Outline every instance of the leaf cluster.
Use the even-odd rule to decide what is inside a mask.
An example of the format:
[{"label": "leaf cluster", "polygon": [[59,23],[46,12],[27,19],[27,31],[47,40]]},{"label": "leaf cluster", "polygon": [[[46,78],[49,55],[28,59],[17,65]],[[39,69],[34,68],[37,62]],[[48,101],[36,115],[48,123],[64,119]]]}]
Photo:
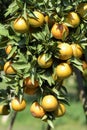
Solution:
[{"label": "leaf cluster", "polygon": [[[68,105],[69,105],[68,100],[68,93],[66,89],[62,84],[64,79],[59,80],[54,80],[52,74],[54,73],[56,66],[64,61],[60,60],[59,57],[59,51],[58,44],[61,42],[65,42],[70,44],[74,43],[78,43],[83,49],[84,53],[82,58],[81,59],[73,57],[67,61],[64,62],[70,63],[70,65],[75,67],[81,71],[83,72],[82,66],[82,62],[85,58],[87,60],[87,29],[87,20],[83,20],[81,17],[81,20],[80,25],[76,28],[71,28],[68,24],[69,30],[69,35],[64,41],[60,40],[57,40],[52,36],[51,31],[51,27],[53,26],[48,24],[50,23],[44,23],[44,25],[36,29],[37,28],[30,27],[30,28],[29,32],[24,34],[18,33],[13,29],[12,24],[15,18],[17,18],[21,16],[25,18],[25,20],[28,20],[28,16],[31,16],[35,18],[35,16],[33,13],[34,10],[37,10],[43,13],[44,16],[48,15],[52,19],[56,22],[63,23],[67,14],[71,11],[75,11],[76,13],[76,8],[79,3],[83,2],[87,2],[86,0],[55,0],[37,0],[31,0],[13,0],[10,4],[8,1],[8,6],[5,7],[5,11],[2,15],[3,19],[1,17],[0,24],[0,65],[4,65],[5,62],[10,61],[12,62],[12,67],[16,70],[16,74],[5,74],[5,72],[4,71],[0,71],[0,77],[2,81],[1,82],[5,81],[5,85],[4,89],[0,87],[0,102],[10,102],[12,98],[16,96],[20,98],[20,97],[24,98],[24,79],[28,78],[29,76],[33,84],[35,80],[39,80],[39,88],[36,94],[37,98],[39,101],[47,94],[51,94],[55,96],[58,100]],[[53,59],[53,63],[51,67],[49,68],[44,68],[40,67],[38,63],[38,59],[39,55],[43,54],[44,52],[46,55],[46,60],[45,58],[46,63],[51,57]],[[53,125],[51,121],[54,119],[52,113],[48,113],[47,117],[45,117],[41,120],[44,120],[44,118],[48,119],[48,123],[53,129]],[[5,51],[5,49],[6,45],[7,47],[9,40],[12,47],[12,48],[11,52],[7,55]],[[3,2],[0,2],[1,6]],[[16,55],[13,57],[14,53]],[[1,13],[2,9],[0,9]],[[1,21],[4,20],[4,22]]]}]

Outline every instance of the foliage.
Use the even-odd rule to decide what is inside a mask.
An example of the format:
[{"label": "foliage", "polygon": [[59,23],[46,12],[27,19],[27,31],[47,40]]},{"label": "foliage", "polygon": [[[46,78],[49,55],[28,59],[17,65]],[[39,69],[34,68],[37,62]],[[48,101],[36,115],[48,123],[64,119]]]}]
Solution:
[{"label": "foliage", "polygon": [[[35,94],[37,95],[36,101],[37,100],[41,105],[42,98],[46,95],[51,94],[55,96],[59,102],[65,103],[65,104],[69,105],[68,98],[67,100],[67,95],[68,93],[66,88],[63,84],[64,78],[59,78],[56,73],[56,67],[61,63],[66,63],[70,65],[72,69],[73,73],[74,72],[74,68],[78,68],[82,73],[83,71],[82,63],[87,59],[86,43],[87,45],[87,19],[82,18],[78,12],[77,8],[79,4],[83,2],[87,4],[86,0],[65,0],[67,1],[61,0],[37,0],[31,0],[20,0],[4,1],[4,6],[3,4],[3,0],[0,3],[2,7],[0,10],[1,17],[0,22],[0,66],[2,66],[0,72],[0,82],[1,82],[5,81],[6,85],[4,88],[0,87],[0,99],[1,103],[7,103],[9,104],[14,97],[18,97],[21,102],[25,95],[24,90],[25,86],[24,84],[24,80],[28,77],[30,78],[33,84],[35,80],[39,82],[39,86]],[[44,22],[42,26],[36,28],[29,25],[29,31],[25,33],[20,32],[19,34],[16,30],[15,30],[13,26],[15,19],[22,17],[25,19],[26,23],[30,24],[29,23],[29,17],[39,22],[38,17],[39,16],[35,16],[33,12],[35,10],[36,10],[40,12],[44,15]],[[70,45],[73,43],[78,43],[81,47],[83,51],[82,57],[79,58],[74,56],[73,53],[71,58],[66,60],[61,60],[59,57],[60,53],[59,52],[58,44],[62,44],[60,43],[67,43]],[[54,38],[51,32],[51,29],[54,23],[62,24],[63,22],[69,29],[69,35],[65,38],[63,38],[67,35],[65,31],[62,39],[64,40],[56,39]],[[80,19],[80,23],[77,27],[73,28],[70,24],[66,23],[66,20],[67,14],[72,11],[76,12],[79,15]],[[45,63],[47,63],[50,59],[51,58],[53,59],[53,63],[51,67],[47,68],[42,68],[44,67],[39,66],[38,61],[37,63],[39,55],[46,53]],[[43,120],[47,120],[48,124],[52,127],[54,127],[52,122],[55,118],[53,112],[46,112],[46,115],[41,119]],[[7,61],[11,61],[12,64],[10,66],[14,68],[15,71],[16,69],[16,74],[6,74],[5,70],[4,65]],[[12,47],[12,48],[9,54],[6,54],[5,48],[6,48],[9,43]],[[48,16],[48,22],[45,21],[45,16]],[[60,30],[61,32],[61,28],[59,28]],[[8,69],[9,65],[7,68]]]}]

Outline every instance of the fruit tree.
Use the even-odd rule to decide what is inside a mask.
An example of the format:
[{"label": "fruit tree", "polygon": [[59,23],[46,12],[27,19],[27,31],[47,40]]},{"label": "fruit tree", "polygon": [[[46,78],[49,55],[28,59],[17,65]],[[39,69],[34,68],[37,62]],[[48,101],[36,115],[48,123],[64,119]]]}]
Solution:
[{"label": "fruit tree", "polygon": [[36,95],[36,100],[31,104],[30,111],[33,116],[42,120],[46,122],[50,127],[54,128],[53,122],[56,118],[64,115],[66,111],[66,107],[65,106],[69,104],[67,97],[68,92],[66,86],[63,86],[63,81],[67,78],[75,73],[77,77],[78,87],[80,94],[81,99],[86,117],[87,119],[87,96],[85,87],[87,80],[87,0],[1,0],[0,3],[0,81],[4,84],[4,87],[0,86],[0,115],[6,115],[13,111],[19,112],[25,109],[27,105],[25,95]]}]

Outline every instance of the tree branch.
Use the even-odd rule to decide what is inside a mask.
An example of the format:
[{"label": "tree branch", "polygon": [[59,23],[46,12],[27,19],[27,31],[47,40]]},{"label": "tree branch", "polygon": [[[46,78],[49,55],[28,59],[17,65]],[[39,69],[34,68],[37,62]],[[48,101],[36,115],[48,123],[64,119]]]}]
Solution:
[{"label": "tree branch", "polygon": [[79,97],[82,103],[85,115],[86,119],[86,125],[87,123],[87,98],[85,90],[85,85],[86,81],[85,83],[82,76],[82,74],[79,70],[75,69],[75,71],[77,78],[78,85],[79,87],[78,86],[79,90]]},{"label": "tree branch", "polygon": [[11,120],[8,130],[12,130],[14,124],[17,114],[17,112],[14,112],[11,118]]},{"label": "tree branch", "polygon": [[47,126],[47,130],[51,130],[51,128],[49,124]]}]

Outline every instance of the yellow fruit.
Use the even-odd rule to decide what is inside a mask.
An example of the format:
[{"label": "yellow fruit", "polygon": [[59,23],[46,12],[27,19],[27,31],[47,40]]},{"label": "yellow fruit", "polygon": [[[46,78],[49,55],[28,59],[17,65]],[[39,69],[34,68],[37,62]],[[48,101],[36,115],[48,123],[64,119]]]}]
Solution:
[{"label": "yellow fruit", "polygon": [[72,73],[72,69],[70,65],[66,63],[59,63],[61,64],[57,65],[56,69],[56,73],[59,78],[65,78],[71,75]]},{"label": "yellow fruit", "polygon": [[42,102],[41,104],[44,110],[50,112],[56,110],[58,106],[58,102],[57,98],[52,95],[47,95],[43,97]]},{"label": "yellow fruit", "polygon": [[26,101],[24,99],[20,102],[18,98],[14,98],[13,100],[12,98],[11,105],[13,110],[17,111],[21,111],[25,109],[26,105]]},{"label": "yellow fruit", "polygon": [[72,57],[73,53],[73,51],[71,45],[70,45],[67,43],[61,43],[58,45],[59,51],[59,58],[62,60],[67,60]]},{"label": "yellow fruit", "polygon": [[73,56],[77,58],[81,58],[83,54],[83,50],[81,46],[78,44],[73,43],[72,45],[71,43],[71,45],[73,52]]},{"label": "yellow fruit", "polygon": [[37,28],[35,27],[39,27],[43,25],[45,20],[44,16],[41,12],[37,11],[35,11],[32,13],[36,16],[34,17],[30,17],[29,15],[28,21],[29,19],[29,23],[31,26]]},{"label": "yellow fruit", "polygon": [[11,61],[9,61],[5,63],[4,68],[4,72],[7,74],[16,74],[16,70],[13,68],[11,64],[12,64]]},{"label": "yellow fruit", "polygon": [[69,12],[67,16],[66,17],[66,21],[65,22],[71,25],[72,29],[73,28],[77,27],[80,23],[80,19],[79,15],[75,12]]},{"label": "yellow fruit", "polygon": [[30,111],[34,117],[38,118],[42,118],[45,114],[45,112],[43,108],[38,102],[35,102],[31,105],[30,110]]},{"label": "yellow fruit", "polygon": [[69,32],[69,29],[68,28],[65,24],[61,23],[63,24],[55,23],[52,27],[51,32],[54,38],[57,39],[63,40],[68,36]]},{"label": "yellow fruit", "polygon": [[59,102],[58,107],[54,112],[55,117],[59,117],[64,115],[66,111],[64,104],[60,103]]},{"label": "yellow fruit", "polygon": [[53,63],[53,59],[51,58],[47,60],[46,59],[46,54],[45,53],[40,55],[39,54],[38,61],[38,65],[42,68],[47,68],[51,67],[51,66]]},{"label": "yellow fruit", "polygon": [[22,17],[19,18],[18,18],[14,21],[13,25],[13,29],[17,32],[22,33],[27,33],[29,30],[29,25],[27,21]]},{"label": "yellow fruit", "polygon": [[77,8],[77,11],[82,18],[86,20],[87,20],[87,3],[80,3]]},{"label": "yellow fruit", "polygon": [[12,48],[12,46],[10,44],[6,46],[8,47],[5,48],[5,51],[7,55],[11,52]]}]

